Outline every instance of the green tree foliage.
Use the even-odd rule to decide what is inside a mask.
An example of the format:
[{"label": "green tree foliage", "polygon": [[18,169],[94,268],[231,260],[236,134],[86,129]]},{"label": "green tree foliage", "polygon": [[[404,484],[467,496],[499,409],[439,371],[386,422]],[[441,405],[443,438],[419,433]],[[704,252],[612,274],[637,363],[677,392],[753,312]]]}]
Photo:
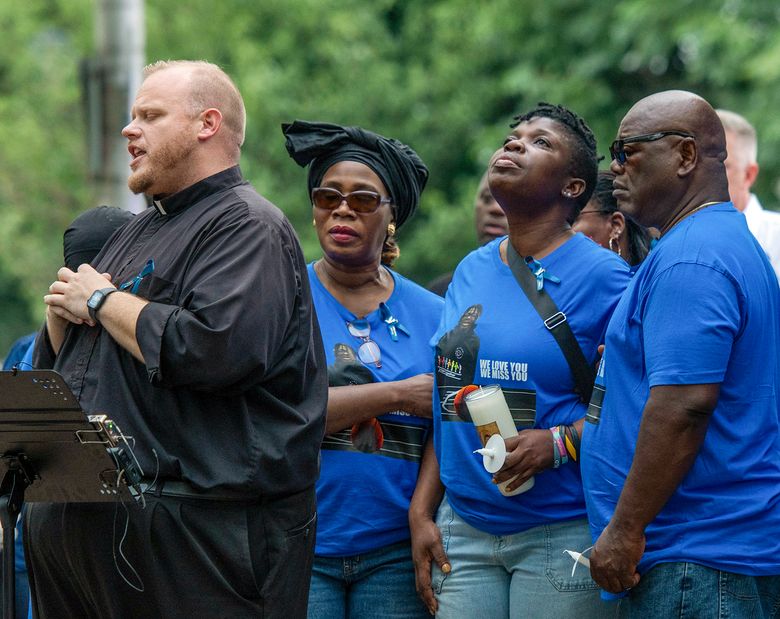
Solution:
[{"label": "green tree foliage", "polygon": [[0,30],[4,35],[0,50],[0,209],[0,295],[13,294],[2,298],[2,326],[0,330],[0,358],[18,336],[35,329],[42,312],[41,298],[62,261],[62,232],[74,213],[88,205],[84,158],[86,153],[80,100],[79,61],[89,49],[91,6],[86,2],[27,0],[23,2],[0,3]]},{"label": "green tree foliage", "polygon": [[[235,78],[246,100],[249,122],[241,167],[258,189],[283,209],[298,230],[308,259],[319,256],[305,185],[305,173],[286,155],[279,126],[295,118],[357,124],[410,143],[429,165],[432,174],[418,214],[400,234],[402,255],[397,268],[422,283],[451,268],[476,244],[472,221],[473,192],[491,154],[501,143],[512,115],[542,100],[563,103],[584,116],[595,130],[603,156],[625,111],[639,98],[662,89],[683,88],[700,93],[715,105],[741,112],[758,127],[761,171],[756,191],[770,207],[777,201],[772,191],[780,169],[780,117],[775,112],[780,74],[780,8],[775,0],[679,0],[673,3],[630,0],[614,3],[573,0],[493,0],[487,4],[464,0],[263,0],[188,1],[146,0],[147,58],[203,58],[219,63]],[[0,23],[6,36],[0,59],[0,106],[5,122],[0,125],[0,252],[11,274],[25,283],[21,305],[38,304],[59,263],[61,230],[78,211],[92,205],[86,179],[84,125],[78,69],[80,60],[90,53],[93,3],[86,0],[30,0],[0,5]]]}]

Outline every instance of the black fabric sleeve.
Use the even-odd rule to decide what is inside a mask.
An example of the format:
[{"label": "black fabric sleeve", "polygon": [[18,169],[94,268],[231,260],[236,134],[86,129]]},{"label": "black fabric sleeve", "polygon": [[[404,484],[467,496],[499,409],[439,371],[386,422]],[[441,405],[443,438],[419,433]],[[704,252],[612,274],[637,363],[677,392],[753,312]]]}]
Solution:
[{"label": "black fabric sleeve", "polygon": [[290,227],[274,215],[236,207],[228,211],[203,235],[181,280],[178,306],[152,302],[141,311],[136,328],[136,337],[145,361],[150,382],[157,386],[180,387],[210,391],[233,387],[239,391],[260,382],[277,361],[277,355],[289,331],[298,328],[290,322],[298,318],[293,311],[299,297],[301,279],[294,260]]},{"label": "black fabric sleeve", "polygon": [[53,350],[48,334],[46,323],[44,322],[35,340],[35,346],[33,352],[33,367],[37,369],[53,369],[55,364],[56,356]]}]

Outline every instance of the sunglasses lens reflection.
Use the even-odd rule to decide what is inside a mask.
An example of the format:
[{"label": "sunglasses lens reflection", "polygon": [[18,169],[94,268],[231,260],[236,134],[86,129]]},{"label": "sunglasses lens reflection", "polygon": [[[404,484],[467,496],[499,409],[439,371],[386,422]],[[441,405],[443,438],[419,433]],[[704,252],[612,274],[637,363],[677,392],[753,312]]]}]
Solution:
[{"label": "sunglasses lens reflection", "polygon": [[622,143],[619,141],[614,141],[610,146],[609,150],[610,152],[611,158],[621,164],[625,163],[626,159],[625,154]]},{"label": "sunglasses lens reflection", "polygon": [[350,210],[360,213],[367,213],[375,211],[378,207],[381,200],[381,196],[375,192],[367,191],[356,191],[345,195],[337,190],[329,188],[315,188],[312,193],[312,198],[313,202],[316,207],[328,210],[334,210],[338,208],[345,199]]},{"label": "sunglasses lens reflection", "polygon": [[365,364],[380,364],[381,353],[377,344],[372,340],[367,340],[358,348],[358,358]]}]

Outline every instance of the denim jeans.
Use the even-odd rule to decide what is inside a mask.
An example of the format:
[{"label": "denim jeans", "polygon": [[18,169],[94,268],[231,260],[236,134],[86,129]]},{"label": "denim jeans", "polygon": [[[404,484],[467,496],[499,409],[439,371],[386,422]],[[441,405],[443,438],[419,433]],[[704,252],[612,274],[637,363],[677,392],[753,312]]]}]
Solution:
[{"label": "denim jeans", "polygon": [[697,564],[681,562],[677,563],[664,563],[657,565],[643,575],[639,583],[619,604],[619,614],[620,618],[643,619],[647,618],[660,619],[759,619],[780,617],[780,575],[756,577],[720,571]]},{"label": "denim jeans", "polygon": [[601,601],[598,586],[593,582],[587,569],[579,566],[572,577],[573,561],[563,550],[582,550],[592,544],[586,520],[569,521],[539,526],[513,535],[495,536],[481,531],[466,523],[451,507],[445,497],[439,509],[437,522],[452,569],[446,576],[435,566],[433,570],[433,589],[439,603],[438,619],[457,619],[483,617],[502,619],[525,617],[533,619],[555,618],[600,619],[616,616],[617,604]]},{"label": "denim jeans", "polygon": [[430,617],[416,592],[414,571],[409,541],[384,547],[364,554],[346,557],[331,557],[315,556],[309,595],[308,619],[419,619]]}]

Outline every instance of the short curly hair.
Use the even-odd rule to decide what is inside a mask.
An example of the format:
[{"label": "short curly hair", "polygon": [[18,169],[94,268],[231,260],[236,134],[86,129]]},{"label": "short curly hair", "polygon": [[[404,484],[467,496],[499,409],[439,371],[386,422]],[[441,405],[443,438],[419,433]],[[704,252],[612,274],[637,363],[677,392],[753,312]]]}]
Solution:
[{"label": "short curly hair", "polygon": [[539,102],[535,108],[514,117],[509,127],[513,128],[536,117],[544,117],[555,121],[561,125],[567,133],[571,149],[570,172],[574,177],[582,179],[585,183],[585,190],[576,198],[574,211],[571,216],[572,220],[576,217],[589,200],[595,187],[598,171],[598,161],[596,139],[591,129],[581,117],[564,106],[552,104],[545,102]]}]

